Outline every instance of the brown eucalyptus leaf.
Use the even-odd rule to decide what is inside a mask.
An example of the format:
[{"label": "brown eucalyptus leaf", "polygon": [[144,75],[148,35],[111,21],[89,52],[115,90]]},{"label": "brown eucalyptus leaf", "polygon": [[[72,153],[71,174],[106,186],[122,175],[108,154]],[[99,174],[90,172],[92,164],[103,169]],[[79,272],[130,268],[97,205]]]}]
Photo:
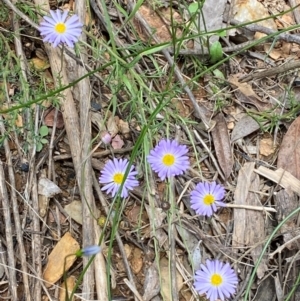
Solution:
[{"label": "brown eucalyptus leaf", "polygon": [[239,82],[239,80],[240,74],[229,75],[229,82],[234,89],[234,94],[238,101],[255,106],[258,111],[263,111],[267,109],[271,109],[272,105],[269,103],[262,101],[260,97],[253,90],[251,85],[247,83],[243,83]]},{"label": "brown eucalyptus leaf", "polygon": [[289,172],[298,179],[300,179],[300,116],[293,121],[284,137],[279,150],[278,157],[277,166]]},{"label": "brown eucalyptus leaf", "polygon": [[157,295],[160,291],[160,281],[158,269],[156,263],[153,263],[150,267],[146,269],[145,279],[144,284],[144,291],[143,300],[148,301],[150,300]]},{"label": "brown eucalyptus leaf", "polygon": [[232,131],[231,136],[231,142],[233,142],[239,139],[247,136],[252,133],[256,131],[260,128],[259,124],[250,116],[249,115],[245,115],[238,121]]},{"label": "brown eucalyptus leaf", "polygon": [[219,113],[219,114],[215,116],[214,121],[216,124],[212,131],[212,135],[216,153],[217,158],[220,166],[223,172],[224,172],[225,178],[229,177],[233,167],[233,161],[229,136],[227,129],[227,125],[224,117],[222,113]]}]

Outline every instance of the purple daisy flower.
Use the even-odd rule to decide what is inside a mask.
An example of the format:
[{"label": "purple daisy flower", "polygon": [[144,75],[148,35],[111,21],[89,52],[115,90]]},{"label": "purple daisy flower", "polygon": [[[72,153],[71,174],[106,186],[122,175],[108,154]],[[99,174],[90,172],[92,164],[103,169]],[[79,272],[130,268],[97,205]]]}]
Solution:
[{"label": "purple daisy flower", "polygon": [[68,18],[68,10],[63,11],[59,10],[53,11],[55,10],[50,10],[51,17],[47,16],[43,16],[44,20],[40,23],[39,30],[43,37],[43,41],[46,42],[52,43],[52,46],[55,47],[62,43],[66,43],[70,47],[74,48],[74,43],[78,41],[79,36],[81,35],[83,24],[79,20],[78,16],[74,15]]},{"label": "purple daisy flower", "polygon": [[[103,184],[107,184],[100,190],[106,191],[108,194],[111,193],[113,198],[115,196],[122,184],[126,170],[128,166],[128,159],[119,159],[114,158],[114,159],[107,162],[103,170],[101,171],[101,175],[98,181]],[[135,179],[135,175],[137,175],[137,171],[134,171],[134,166],[131,166],[127,177],[124,182],[121,193],[120,192],[121,197],[126,198],[128,195],[128,190],[132,190],[135,187],[139,185],[139,182]]]},{"label": "purple daisy flower", "polygon": [[201,264],[201,269],[195,272],[195,277],[194,286],[196,291],[200,294],[206,294],[207,298],[211,301],[215,301],[220,298],[222,301],[226,298],[228,298],[235,293],[238,282],[238,278],[234,270],[230,267],[229,263],[224,263],[217,260],[207,260],[205,265]]},{"label": "purple daisy flower", "polygon": [[175,140],[168,140],[162,139],[154,149],[150,151],[150,153],[147,158],[148,161],[153,171],[157,172],[161,180],[163,180],[168,177],[168,178],[172,176],[179,175],[186,171],[190,164],[189,159],[187,155],[189,149],[185,145],[181,145]]},{"label": "purple daisy flower", "polygon": [[221,201],[225,197],[225,192],[224,187],[220,185],[215,182],[209,183],[205,182],[203,183],[198,183],[194,190],[190,193],[191,199],[191,208],[195,210],[197,215],[212,216],[217,210],[217,206],[223,207],[227,205]]}]

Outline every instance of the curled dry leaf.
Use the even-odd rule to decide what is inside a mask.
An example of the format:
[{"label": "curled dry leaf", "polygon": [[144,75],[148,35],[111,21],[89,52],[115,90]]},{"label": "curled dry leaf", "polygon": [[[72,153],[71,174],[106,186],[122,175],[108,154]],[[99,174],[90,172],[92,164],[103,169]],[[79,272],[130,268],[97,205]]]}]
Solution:
[{"label": "curled dry leaf", "polygon": [[38,193],[41,195],[43,195],[50,198],[59,193],[61,193],[61,189],[53,182],[47,178],[43,177],[42,176],[39,180],[38,185]]},{"label": "curled dry leaf", "polygon": [[239,102],[254,105],[258,111],[262,111],[273,108],[271,107],[273,106],[269,103],[262,101],[260,97],[254,92],[251,85],[247,83],[243,83],[239,82],[239,78],[242,74],[235,74],[229,76],[228,80],[234,90],[234,94]]}]

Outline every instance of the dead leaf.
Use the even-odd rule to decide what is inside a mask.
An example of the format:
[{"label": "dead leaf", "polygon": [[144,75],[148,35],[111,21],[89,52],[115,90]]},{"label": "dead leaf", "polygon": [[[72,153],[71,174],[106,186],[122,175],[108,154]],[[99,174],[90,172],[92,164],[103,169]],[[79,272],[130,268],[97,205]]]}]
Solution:
[{"label": "dead leaf", "polygon": [[65,271],[68,271],[75,261],[77,257],[75,255],[67,256],[73,254],[80,249],[79,243],[73,238],[69,232],[66,233],[60,240],[56,245],[48,257],[48,262],[46,266],[43,274],[43,278],[47,287],[51,286],[53,284],[61,278],[65,268]]},{"label": "dead leaf", "polygon": [[259,124],[250,116],[248,115],[246,115],[240,119],[236,124],[231,134],[231,142],[233,142],[239,139],[247,136],[256,131],[260,128]]},{"label": "dead leaf", "polygon": [[160,291],[160,280],[158,271],[156,263],[154,262],[150,267],[146,269],[146,272],[144,284],[144,291],[143,300],[148,301],[150,300],[157,295]]},{"label": "dead leaf", "polygon": [[113,138],[119,131],[119,129],[117,124],[119,123],[119,117],[111,115],[108,119],[107,124],[107,130],[111,135]]},{"label": "dead leaf", "polygon": [[114,150],[115,149],[120,149],[124,146],[124,142],[121,138],[120,135],[116,135],[112,140],[111,144]]},{"label": "dead leaf", "polygon": [[269,156],[274,153],[276,149],[273,145],[273,139],[271,137],[267,137],[260,140],[260,150],[259,150],[261,155],[266,157]]},{"label": "dead leaf", "polygon": [[221,168],[224,173],[226,179],[229,177],[232,170],[233,165],[233,161],[229,136],[227,129],[227,126],[226,121],[222,113],[220,113],[213,119],[216,123],[216,124],[212,131],[211,131],[215,148],[216,154],[219,164]]},{"label": "dead leaf", "polygon": [[[256,262],[260,255],[262,250],[262,245],[256,243],[259,243],[265,239],[265,222],[263,213],[259,211],[242,209],[234,209],[234,225],[232,243],[232,248],[238,248],[251,247],[251,253],[254,263]],[[246,163],[239,172],[237,182],[237,184],[234,196],[234,203],[240,205],[261,206],[261,205],[256,194],[250,191],[259,191],[259,179],[258,175],[254,173],[254,169],[255,163]],[[257,270],[257,276],[260,280],[264,275],[268,268],[266,263],[266,259],[263,259],[260,264]]]},{"label": "dead leaf", "polygon": [[[51,127],[54,125],[54,120],[56,108],[53,108],[53,107],[46,110],[44,120],[44,124]],[[56,127],[59,129],[62,129],[64,126],[64,122],[62,113],[59,110],[57,113]]]},{"label": "dead leaf", "polygon": [[270,43],[266,43],[265,45],[264,43],[264,51],[274,60],[278,60],[281,56],[281,50],[274,48],[275,47],[271,44]]},{"label": "dead leaf", "polygon": [[158,245],[161,247],[167,242],[168,238],[168,237],[164,231],[161,226],[162,226],[164,220],[167,214],[160,208],[151,208],[149,205],[145,204],[145,208],[147,212],[149,220],[151,224],[151,237],[156,237],[154,238],[158,241]]},{"label": "dead leaf", "polygon": [[238,81],[241,74],[233,74],[235,75],[230,75],[228,79],[229,82],[235,90],[234,91],[236,97],[240,102],[250,104],[256,107],[258,111],[262,111],[273,108],[272,107],[272,105],[268,103],[262,101],[258,95],[254,92],[250,84],[246,83],[242,83]]},{"label": "dead leaf", "polygon": [[[67,289],[68,287],[68,291],[69,297],[72,292],[72,291],[75,286],[76,281],[76,277],[75,276],[71,276],[66,279]],[[63,301],[68,300],[70,299],[66,299],[66,287],[65,282],[63,282],[60,287],[59,294],[59,301]],[[74,300],[74,296],[73,298],[69,301],[73,301]]]},{"label": "dead leaf", "polygon": [[64,207],[65,211],[69,214],[71,218],[77,222],[78,224],[82,225],[82,202],[80,201],[75,201],[77,200],[73,201],[69,204]]},{"label": "dead leaf", "polygon": [[300,116],[298,116],[293,122],[290,126],[282,141],[279,151],[278,155],[277,166],[289,172],[298,179],[300,179]]},{"label": "dead leaf", "polygon": [[143,253],[140,249],[135,247],[132,254],[132,259],[130,261],[132,270],[134,274],[138,274],[141,270],[143,266]]},{"label": "dead leaf", "polygon": [[172,98],[172,100],[171,101],[175,108],[182,117],[189,117],[192,112],[191,108],[182,101],[184,100],[177,98]]},{"label": "dead leaf", "polygon": [[30,66],[37,71],[43,71],[49,68],[50,66],[49,62],[46,60],[41,59],[37,57],[30,59]]},{"label": "dead leaf", "polygon": [[188,258],[193,268],[193,270],[198,270],[200,267],[202,257],[201,254],[201,248],[199,239],[190,231],[181,226],[176,224],[176,228],[182,239],[182,241],[186,249],[189,253],[189,254]]},{"label": "dead leaf", "polygon": [[176,269],[176,278],[177,288],[173,287],[172,286],[171,277],[170,273],[169,262],[167,258],[164,257],[160,260],[159,264],[160,268],[161,284],[161,291],[160,291],[164,301],[173,301],[172,296],[170,288],[172,288],[172,290],[176,290],[179,292],[181,289],[183,285],[183,279],[180,273]]},{"label": "dead leaf", "polygon": [[129,135],[128,135],[130,132],[130,130],[128,122],[126,122],[120,119],[118,125],[120,133],[121,133],[126,137],[124,138],[128,138]]},{"label": "dead leaf", "polygon": [[43,177],[41,177],[38,182],[38,194],[43,195],[49,198],[50,198],[57,194],[61,193],[61,189],[53,182],[47,178]]}]

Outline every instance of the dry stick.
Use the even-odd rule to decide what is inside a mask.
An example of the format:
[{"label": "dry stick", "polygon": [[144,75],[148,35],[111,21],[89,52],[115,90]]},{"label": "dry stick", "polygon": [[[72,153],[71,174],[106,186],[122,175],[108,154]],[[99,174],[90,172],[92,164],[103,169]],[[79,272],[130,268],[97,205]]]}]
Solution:
[{"label": "dry stick", "polygon": [[131,282],[129,282],[129,280],[125,278],[124,281],[124,282],[133,293],[138,300],[140,301],[144,301],[143,297],[141,296],[134,285],[133,286]]},{"label": "dry stick", "polygon": [[300,67],[300,61],[291,61],[287,63],[286,64],[276,67],[263,71],[251,74],[240,78],[239,81],[240,82],[247,82],[254,79],[258,79],[266,77],[268,77],[283,73],[293,69],[296,69]]},{"label": "dry stick", "polygon": [[6,187],[4,170],[2,161],[0,161],[0,198],[2,201],[2,205],[5,225],[5,229],[7,248],[8,265],[12,268],[9,269],[9,283],[10,291],[12,295],[12,301],[18,301],[17,294],[17,290],[16,271],[14,270],[15,266],[14,250],[13,237],[12,225],[11,220],[10,205],[8,193]]},{"label": "dry stick", "polygon": [[[22,227],[20,222],[20,218],[18,208],[18,204],[16,196],[16,191],[14,190],[12,195],[13,205],[13,209],[15,224],[17,229],[20,229],[16,232],[20,235],[17,235],[17,239],[20,247],[20,251],[23,256],[21,258],[21,267],[23,270],[25,272],[27,271],[26,260],[23,241],[21,233],[22,233]],[[25,60],[24,55],[22,50],[19,36],[16,33],[15,38],[15,47],[17,55],[20,59],[21,69],[24,79],[26,80],[26,75],[25,70],[26,66],[22,63]],[[25,295],[27,300],[31,300],[29,286],[29,281],[26,273],[22,274],[24,285]],[[17,135],[13,135],[17,146],[19,157],[22,158],[22,151],[21,151]],[[14,174],[13,170],[9,170],[9,176],[12,187],[16,187],[12,185],[14,185],[15,181]],[[18,27],[18,22],[16,21],[14,15],[14,27],[16,32],[19,32]],[[5,148],[8,153],[10,152],[9,147],[5,144]],[[10,104],[10,99],[7,94],[7,100]],[[25,96],[26,101],[29,98]],[[24,211],[28,208],[26,205]],[[10,167],[12,164],[10,161]],[[3,131],[5,130],[3,127]]]},{"label": "dry stick", "polygon": [[299,235],[295,237],[294,237],[288,241],[284,243],[285,244],[279,246],[276,250],[268,255],[271,260],[273,258],[275,254],[280,253],[286,248],[287,248],[288,245],[294,241],[298,240],[300,237],[300,235]]},{"label": "dry stick", "polygon": [[226,207],[231,208],[240,209],[244,209],[258,211],[271,212],[275,213],[278,211],[274,208],[261,206],[242,205],[236,204],[226,204]]},{"label": "dry stick", "polygon": [[171,177],[170,182],[170,191],[171,197],[170,195],[172,205],[170,206],[174,207],[171,209],[170,220],[171,223],[169,231],[169,241],[170,247],[169,258],[170,262],[171,278],[171,284],[172,290],[171,288],[172,301],[176,301],[179,300],[178,292],[177,277],[176,260],[175,239],[176,228],[174,220],[175,202],[175,192],[174,177]]},{"label": "dry stick", "polygon": [[[19,206],[17,198],[16,191],[15,179],[12,160],[9,145],[6,138],[3,143],[4,143],[4,147],[6,155],[8,167],[8,172],[10,184],[12,189],[10,193],[11,197],[11,202],[10,206],[12,206],[13,215],[14,219],[15,229],[20,255],[21,268],[24,273],[22,275],[24,283],[24,287],[26,300],[31,300],[30,292],[29,287],[29,282],[27,272],[27,265],[26,254],[23,241],[23,231],[20,223]],[[0,131],[4,137],[5,132],[5,128],[3,122],[2,116],[0,116]]]},{"label": "dry stick", "polygon": [[53,152],[55,136],[57,123],[58,109],[56,108],[53,109],[55,110],[54,117],[52,131],[49,145],[48,158],[48,178],[54,180],[55,180],[55,176],[53,173],[53,177],[51,177],[53,164]]},{"label": "dry stick", "polygon": [[[193,105],[196,117],[202,120],[203,124],[205,125],[206,129],[208,129],[212,128],[213,124],[211,120],[209,120],[206,116],[207,110],[204,106],[200,106],[197,102],[192,92],[188,86],[187,85],[182,75],[180,70],[176,64],[175,63],[168,50],[164,49],[163,48],[162,52],[165,57],[170,65],[170,66],[175,68],[174,69],[175,75],[180,83],[183,89],[187,94]],[[147,21],[143,18],[141,14],[137,11],[134,16],[136,19],[144,28],[149,37],[153,39],[156,43],[159,43],[159,40],[156,36],[152,31]],[[134,9],[134,3],[133,3],[129,0],[128,0],[127,5],[131,13]]]},{"label": "dry stick", "polygon": [[223,173],[220,169],[218,165],[217,161],[210,150],[200,136],[196,130],[193,130],[194,134],[196,138],[202,145],[206,150],[208,152],[209,156],[212,160],[212,161],[214,164],[216,169],[224,181],[225,179],[225,177]]},{"label": "dry stick", "polygon": [[293,13],[296,21],[298,25],[299,23],[300,25],[300,8],[298,3],[297,2],[299,1],[294,0],[290,0],[288,1],[291,8],[295,7],[294,8]]},{"label": "dry stick", "polygon": [[[122,240],[117,230],[116,235],[116,240],[118,244],[119,249],[121,253],[121,257],[122,257],[126,272],[130,282],[134,287],[134,279],[130,266],[128,262],[127,257]],[[101,190],[100,191],[99,183],[94,173],[92,174],[93,180],[93,185],[98,197],[105,212],[106,216],[108,216],[109,212],[108,206]],[[110,222],[113,223],[113,219],[110,215]]]},{"label": "dry stick", "polygon": [[[82,211],[83,222],[82,226],[83,246],[93,245],[95,240],[93,220],[93,217],[90,210],[94,211],[95,205],[92,186],[92,169],[90,152],[91,140],[91,127],[90,104],[91,89],[90,87],[89,78],[87,77],[77,83],[79,93],[78,98],[80,100],[79,104],[80,114],[80,147],[81,153],[80,153],[82,165],[81,170],[82,175],[80,185],[81,185]],[[93,262],[87,270],[83,278],[83,287],[82,289],[87,299],[94,299],[94,287],[95,283],[94,264]],[[84,24],[86,17],[86,0],[76,1],[76,10],[80,20]],[[77,76],[80,77],[84,76],[87,72],[85,68],[79,65],[78,66]],[[83,257],[83,268],[89,263],[89,257]],[[82,61],[87,62],[87,54],[81,53]],[[86,43],[86,35],[82,32],[81,40]]]},{"label": "dry stick", "polygon": [[[300,38],[299,36],[285,33],[281,33],[276,30],[271,29],[257,24],[250,24],[248,25],[243,25],[242,28],[244,28],[253,32],[260,32],[269,35],[273,34],[278,32],[278,35],[276,35],[276,39],[283,40],[287,42],[292,43],[300,44]],[[242,23],[236,20],[231,20],[230,23],[232,25],[241,25]]]},{"label": "dry stick", "polygon": [[[97,299],[103,301],[109,301],[108,296],[107,278],[105,258],[102,252],[100,252],[95,258],[94,265],[95,263],[95,279],[96,285]],[[101,231],[100,227],[97,222],[97,220],[94,220],[95,241],[94,244],[98,244],[101,236]],[[105,246],[104,241],[101,245],[101,249]]]},{"label": "dry stick", "polygon": [[[35,167],[32,171],[33,176],[32,181],[33,185],[31,190],[32,208],[33,229],[34,233],[32,235],[32,251],[33,259],[32,263],[35,269],[38,276],[42,278],[42,274],[41,251],[41,239],[40,230],[40,220],[38,214],[36,214],[39,210],[38,191],[37,178],[35,173]],[[42,290],[41,281],[36,281],[34,287],[34,300],[37,301],[41,300],[42,294]]]}]

